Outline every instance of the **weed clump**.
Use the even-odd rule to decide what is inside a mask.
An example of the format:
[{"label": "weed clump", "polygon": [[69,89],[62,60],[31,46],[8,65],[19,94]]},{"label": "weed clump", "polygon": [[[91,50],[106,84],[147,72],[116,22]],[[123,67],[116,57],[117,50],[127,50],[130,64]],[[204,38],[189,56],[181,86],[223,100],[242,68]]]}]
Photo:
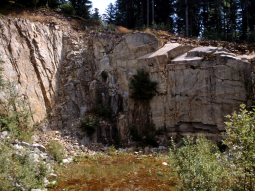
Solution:
[{"label": "weed clump", "polygon": [[52,140],[51,140],[47,146],[46,149],[47,153],[48,153],[54,157],[54,160],[58,162],[58,163],[62,163],[63,159],[65,156],[65,150],[64,146],[61,145],[58,141]]},{"label": "weed clump", "polygon": [[132,91],[130,95],[130,98],[141,101],[148,101],[154,97],[157,92],[157,82],[153,81],[150,80],[149,74],[146,70],[142,69],[138,69],[137,72],[137,74],[134,74],[131,79],[129,85],[129,87]]},{"label": "weed clump", "polygon": [[109,150],[107,154],[111,156],[113,156],[117,154],[117,150],[116,149],[113,145],[109,147]]},{"label": "weed clump", "polygon": [[90,138],[94,133],[96,131],[96,127],[98,126],[100,121],[99,120],[97,117],[92,117],[86,116],[86,117],[80,120],[80,128],[87,133],[87,134]]}]

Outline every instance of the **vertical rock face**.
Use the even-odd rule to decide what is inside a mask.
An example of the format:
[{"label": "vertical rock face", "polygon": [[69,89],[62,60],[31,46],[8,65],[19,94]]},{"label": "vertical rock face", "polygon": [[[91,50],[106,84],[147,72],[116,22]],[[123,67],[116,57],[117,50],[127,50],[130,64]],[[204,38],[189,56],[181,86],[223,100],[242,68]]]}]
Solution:
[{"label": "vertical rock face", "polygon": [[55,30],[53,26],[36,23],[32,23],[24,19],[8,19],[4,20],[0,20],[1,36],[0,54],[2,58],[4,71],[3,74],[5,78],[18,83],[18,91],[22,94],[26,95],[30,102],[32,111],[36,112],[33,116],[34,121],[40,121],[46,116],[47,110],[51,110],[54,103],[54,97],[58,87],[58,70],[62,62],[62,54],[63,48],[62,43],[63,35],[62,31]]},{"label": "vertical rock face", "polygon": [[[53,129],[75,129],[78,125],[80,118],[91,112],[95,106],[95,100],[100,99],[112,107],[114,123],[101,122],[97,135],[93,136],[94,141],[100,141],[106,143],[112,142],[117,138],[126,143],[130,143],[129,125],[136,124],[139,131],[146,129],[149,124],[155,124],[156,129],[165,128],[165,136],[173,136],[177,139],[188,134],[193,135],[203,132],[213,139],[217,139],[224,128],[225,115],[229,114],[238,109],[240,103],[246,103],[252,94],[251,89],[251,81],[252,65],[247,62],[223,49],[212,47],[206,47],[194,48],[190,46],[173,43],[163,45],[155,36],[144,33],[129,34],[122,37],[117,37],[113,34],[90,34],[80,33],[57,26],[53,23],[49,24],[34,23],[24,19],[0,19],[0,53],[3,61],[4,75],[6,79],[17,81],[17,87],[20,93],[26,95],[30,102],[34,122],[38,122],[45,118],[47,113],[51,114],[49,126]],[[149,72],[151,79],[158,82],[158,93],[146,107],[140,103],[136,102],[129,98],[128,82],[138,68],[144,68]],[[102,71],[107,72],[108,78],[101,77]]]}]

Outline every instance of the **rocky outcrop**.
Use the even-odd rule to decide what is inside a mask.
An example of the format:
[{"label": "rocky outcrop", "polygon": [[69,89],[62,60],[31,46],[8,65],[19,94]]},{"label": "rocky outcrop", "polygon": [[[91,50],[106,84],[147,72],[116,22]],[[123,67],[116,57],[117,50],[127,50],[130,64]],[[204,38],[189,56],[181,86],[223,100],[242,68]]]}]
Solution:
[{"label": "rocky outcrop", "polygon": [[[190,45],[183,45],[176,43],[168,43],[164,45],[153,35],[142,33],[129,34],[119,38],[113,33],[80,33],[57,25],[53,23],[47,24],[20,19],[7,19],[0,19],[1,38],[0,53],[2,57],[5,78],[17,81],[19,92],[29,99],[34,122],[39,122],[48,116],[49,123],[45,123],[44,130],[61,130],[76,131],[80,118],[92,112],[95,105],[95,100],[100,99],[109,104],[113,111],[113,123],[102,120],[97,132],[91,139],[83,135],[78,137],[80,143],[86,144],[91,141],[111,144],[118,139],[124,144],[130,144],[129,125],[136,124],[140,131],[145,130],[148,124],[154,124],[157,129],[162,128],[166,131],[163,136],[159,136],[161,143],[167,144],[167,136],[173,136],[177,139],[188,134],[195,136],[198,133],[205,133],[214,140],[218,139],[219,135],[224,129],[224,116],[231,113],[238,108],[241,103],[246,103],[252,96],[252,67],[245,57],[239,57],[222,48],[212,47],[203,47],[195,48]],[[144,68],[150,73],[151,79],[158,82],[158,93],[146,107],[129,98],[128,82],[138,68]],[[106,79],[101,76],[101,71],[106,71],[108,75]]]}]

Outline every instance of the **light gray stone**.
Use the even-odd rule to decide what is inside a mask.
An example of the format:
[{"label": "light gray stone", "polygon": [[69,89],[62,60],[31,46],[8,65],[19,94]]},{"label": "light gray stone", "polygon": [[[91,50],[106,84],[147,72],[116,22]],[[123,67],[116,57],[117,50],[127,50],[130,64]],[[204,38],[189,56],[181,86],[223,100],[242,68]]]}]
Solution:
[{"label": "light gray stone", "polygon": [[37,144],[32,144],[32,147],[36,148],[43,152],[45,152],[45,147],[42,145],[35,143]]},{"label": "light gray stone", "polygon": [[53,181],[57,179],[57,175],[53,173],[52,173],[46,178],[50,181]]},{"label": "light gray stone", "polygon": [[31,147],[31,144],[25,142],[21,142],[20,145],[23,146],[27,147]]}]

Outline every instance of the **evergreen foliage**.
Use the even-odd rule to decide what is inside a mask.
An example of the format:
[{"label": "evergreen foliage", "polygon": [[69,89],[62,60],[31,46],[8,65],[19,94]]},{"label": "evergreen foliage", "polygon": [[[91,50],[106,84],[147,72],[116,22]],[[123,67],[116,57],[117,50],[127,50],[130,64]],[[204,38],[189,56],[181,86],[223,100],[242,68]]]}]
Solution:
[{"label": "evergreen foliage", "polygon": [[97,8],[95,8],[93,13],[91,15],[91,19],[93,20],[100,21],[101,19],[101,17],[99,13],[99,9]]},{"label": "evergreen foliage", "polygon": [[99,123],[100,122],[98,118],[96,117],[90,116],[92,117],[87,116],[85,117],[81,120],[80,121],[80,128],[87,133],[87,134],[90,138],[95,132],[97,127],[98,127]]},{"label": "evergreen foliage", "polygon": [[63,13],[64,12],[65,14],[74,15],[75,14],[75,10],[74,7],[73,7],[71,2],[65,2],[65,3],[60,6],[60,7]]},{"label": "evergreen foliage", "polygon": [[94,111],[94,112],[97,116],[102,117],[105,119],[110,119],[112,115],[112,109],[110,105],[106,103],[105,103],[101,100],[96,100]]},{"label": "evergreen foliage", "polygon": [[[169,0],[149,0],[149,7],[147,7],[147,0],[117,0],[114,4],[110,3],[103,16],[105,22],[126,27],[130,29],[143,29],[147,24],[147,11],[148,13],[149,26],[155,29],[159,29],[166,30],[171,32],[175,31],[179,34],[188,34],[188,36],[229,41],[252,43],[255,41],[253,37],[255,21],[255,3],[251,0]],[[93,3],[89,0],[72,0],[68,1],[50,0],[14,0],[16,1],[1,0],[0,5],[18,6],[33,7],[31,8],[48,7],[54,9],[59,8],[62,4],[69,5],[69,1],[74,8],[76,15],[87,19],[100,20],[101,16],[100,16],[97,8],[93,14],[89,14]],[[154,18],[152,18],[152,12],[154,9]]]},{"label": "evergreen foliage", "polygon": [[130,98],[141,101],[148,101],[154,97],[157,92],[157,82],[153,81],[150,80],[149,73],[143,69],[138,69],[137,72],[137,74],[134,74],[131,79],[129,85],[129,87],[132,91],[130,95]]},{"label": "evergreen foliage", "polygon": [[113,24],[115,23],[116,13],[116,8],[111,2],[108,6],[108,8],[106,10],[106,14],[104,14],[104,20],[109,24]]},{"label": "evergreen foliage", "polygon": [[92,2],[89,0],[70,0],[70,1],[72,4],[75,10],[77,15],[82,17],[86,19],[89,19],[90,17],[90,10],[92,7]]}]

